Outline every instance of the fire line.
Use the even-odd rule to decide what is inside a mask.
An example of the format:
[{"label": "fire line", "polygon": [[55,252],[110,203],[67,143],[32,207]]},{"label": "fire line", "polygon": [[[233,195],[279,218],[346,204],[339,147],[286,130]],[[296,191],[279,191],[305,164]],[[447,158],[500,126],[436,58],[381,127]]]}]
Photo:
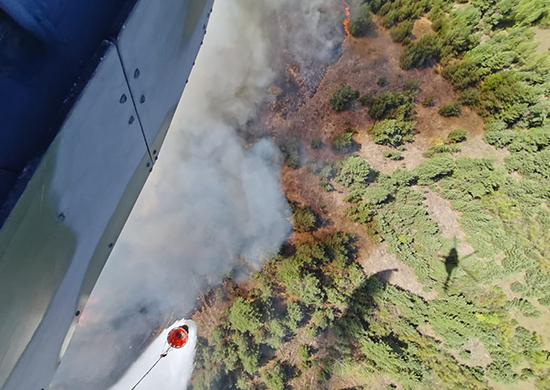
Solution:
[{"label": "fire line", "polygon": [[342,4],[344,8],[346,16],[346,18],[343,23],[345,32],[346,32],[346,36],[349,35],[350,35],[349,28],[350,16],[350,12],[349,10],[350,8],[348,4],[345,0],[342,0]]}]

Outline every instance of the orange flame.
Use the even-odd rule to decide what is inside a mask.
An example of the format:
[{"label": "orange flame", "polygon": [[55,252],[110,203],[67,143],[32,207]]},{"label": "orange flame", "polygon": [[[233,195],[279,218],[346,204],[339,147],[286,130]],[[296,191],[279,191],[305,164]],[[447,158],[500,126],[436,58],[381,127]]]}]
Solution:
[{"label": "orange flame", "polygon": [[345,0],[342,0],[342,5],[344,8],[346,16],[346,18],[343,23],[345,32],[346,32],[346,35],[350,35],[349,29],[350,15],[350,10],[349,12],[350,7],[349,6]]}]

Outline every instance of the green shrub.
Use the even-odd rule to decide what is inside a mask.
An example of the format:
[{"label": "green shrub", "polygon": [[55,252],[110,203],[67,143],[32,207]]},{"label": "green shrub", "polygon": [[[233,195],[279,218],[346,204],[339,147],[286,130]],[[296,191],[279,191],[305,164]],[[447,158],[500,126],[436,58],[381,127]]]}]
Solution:
[{"label": "green shrub", "polygon": [[460,103],[467,106],[474,106],[478,104],[479,102],[479,91],[476,89],[470,88],[472,89],[468,89],[464,90],[460,93],[459,100]]},{"label": "green shrub", "polygon": [[392,93],[387,91],[382,93],[376,98],[373,101],[369,109],[369,115],[374,119],[388,119],[411,120],[414,114],[414,98],[411,94],[401,93]]},{"label": "green shrub", "polygon": [[433,107],[435,104],[434,100],[435,100],[434,96],[432,95],[427,97],[422,101],[422,105],[426,107]]},{"label": "green shrub", "polygon": [[340,183],[346,187],[349,187],[355,184],[360,184],[362,185],[367,183],[368,178],[370,171],[370,167],[369,163],[358,156],[350,156],[344,160],[339,174],[336,179]]},{"label": "green shrub", "polygon": [[428,185],[433,182],[439,180],[439,179],[452,173],[455,167],[454,159],[450,156],[445,154],[441,154],[435,156],[429,160],[424,162],[418,166],[415,170],[416,176],[417,174],[419,184],[424,185]]},{"label": "green shrub", "polygon": [[284,375],[282,371],[278,362],[276,362],[271,366],[266,368],[261,371],[261,376],[265,384],[269,390],[284,390],[285,386],[284,381]]},{"label": "green shrub", "polygon": [[387,189],[380,186],[370,186],[363,192],[363,196],[366,203],[374,205],[384,203],[391,196],[391,192]]},{"label": "green shrub", "polygon": [[453,144],[442,144],[440,145],[432,145],[429,149],[429,150],[423,153],[424,158],[425,157],[430,158],[437,154],[446,153],[454,154],[460,151],[460,149],[459,145]]},{"label": "green shrub", "polygon": [[387,79],[387,77],[385,76],[380,77],[377,81],[377,84],[382,87],[386,86],[388,84]]},{"label": "green shrub", "polygon": [[303,344],[299,346],[298,351],[298,356],[301,360],[305,361],[309,359],[311,356],[311,348],[309,345]]},{"label": "green shrub", "polygon": [[509,362],[503,359],[501,360],[499,359],[490,364],[486,369],[486,376],[498,382],[508,384],[513,384],[517,382],[518,378],[517,374],[514,372],[512,367]]},{"label": "green shrub", "polygon": [[418,92],[420,89],[420,80],[417,78],[416,78],[409,81],[405,82],[403,89],[406,91],[413,92]]},{"label": "green shrub", "polygon": [[398,24],[390,29],[390,34],[394,42],[400,42],[407,43],[410,41],[410,37],[414,26],[414,22],[410,21],[405,21]]},{"label": "green shrub", "polygon": [[354,143],[353,138],[353,132],[349,131],[338,135],[332,139],[331,143],[331,147],[334,152],[343,154],[351,152],[353,149]]},{"label": "green shrub", "polygon": [[412,185],[415,181],[416,180],[416,176],[414,172],[409,171],[400,169],[396,169],[391,175],[391,179],[395,186],[406,187]]},{"label": "green shrub", "polygon": [[517,133],[512,130],[504,130],[502,131],[497,131],[485,132],[483,136],[484,141],[498,148],[503,148],[510,144],[517,137]]},{"label": "green shrub", "polygon": [[453,144],[463,142],[465,139],[466,141],[467,133],[465,130],[459,129],[457,129],[450,132],[446,140],[447,145],[448,144]]},{"label": "green shrub", "polygon": [[441,51],[441,44],[438,35],[434,33],[423,36],[418,42],[409,44],[400,58],[400,64],[401,68],[407,70],[413,68],[421,68],[429,62],[433,60],[438,62]]},{"label": "green shrub", "polygon": [[502,265],[507,271],[515,273],[516,272],[520,272],[536,268],[537,262],[525,256],[521,250],[516,249],[509,252],[507,256],[502,260]]},{"label": "green shrub", "polygon": [[229,319],[232,329],[242,332],[253,332],[260,327],[260,316],[257,310],[252,306],[250,301],[246,301],[241,297],[237,297],[233,304],[229,310]]},{"label": "green shrub", "polygon": [[321,139],[319,138],[313,138],[311,141],[311,148],[314,149],[319,149],[323,148],[324,145]]},{"label": "green shrub", "polygon": [[402,159],[402,155],[400,152],[392,151],[383,151],[383,153],[384,157],[397,161]]},{"label": "green shrub", "polygon": [[330,100],[331,107],[337,111],[342,111],[348,108],[351,103],[360,96],[359,91],[355,90],[347,85],[342,85],[339,89],[334,92]]},{"label": "green shrub", "polygon": [[371,93],[368,93],[363,96],[359,98],[359,100],[362,106],[369,106],[373,103],[374,99],[375,99]]},{"label": "green shrub", "polygon": [[452,84],[455,89],[465,89],[469,87],[473,87],[477,86],[480,80],[480,71],[479,67],[475,63],[466,61],[454,63],[449,65],[444,68],[442,73],[443,77],[447,79]]},{"label": "green shrub", "polygon": [[401,145],[405,142],[412,142],[413,139],[416,122],[406,121],[400,121],[392,119],[387,119],[375,123],[369,130],[372,141],[378,144],[394,146],[395,147]]},{"label": "green shrub", "polygon": [[531,302],[522,298],[515,298],[511,301],[506,302],[506,309],[516,309],[520,311],[522,315],[527,317],[536,318],[540,317],[541,313]]},{"label": "green shrub", "polygon": [[461,110],[461,105],[458,103],[454,103],[441,107],[439,110],[439,114],[445,117],[456,117],[460,116],[462,109]]},{"label": "green shrub", "polygon": [[301,208],[297,208],[294,212],[294,218],[293,216],[294,223],[294,229],[298,232],[308,232],[312,230],[315,226],[316,222],[316,217],[309,207],[305,207]]},{"label": "green shrub", "polygon": [[289,302],[287,306],[287,313],[285,321],[286,325],[291,331],[295,332],[299,327],[304,317],[304,314],[301,307],[298,303],[294,302]]}]

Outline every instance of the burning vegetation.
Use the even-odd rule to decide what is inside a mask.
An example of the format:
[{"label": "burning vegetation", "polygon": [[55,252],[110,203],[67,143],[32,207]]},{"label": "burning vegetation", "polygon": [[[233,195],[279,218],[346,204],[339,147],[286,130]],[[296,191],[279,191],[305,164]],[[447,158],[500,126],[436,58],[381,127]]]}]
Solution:
[{"label": "burning vegetation", "polygon": [[344,10],[345,14],[345,19],[343,23],[345,34],[346,32],[346,36],[350,35],[349,27],[350,17],[350,8],[348,4],[345,0],[342,0],[342,6]]}]

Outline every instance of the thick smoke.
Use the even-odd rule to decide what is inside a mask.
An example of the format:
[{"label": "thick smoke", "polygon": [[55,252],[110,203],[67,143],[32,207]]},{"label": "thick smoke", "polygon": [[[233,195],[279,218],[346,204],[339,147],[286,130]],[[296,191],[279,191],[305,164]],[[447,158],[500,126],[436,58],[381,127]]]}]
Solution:
[{"label": "thick smoke", "polygon": [[167,323],[192,311],[200,291],[219,282],[238,263],[253,267],[259,266],[266,257],[276,252],[289,233],[288,206],[279,185],[280,156],[277,147],[269,140],[261,140],[247,149],[236,132],[252,120],[261,104],[271,98],[267,91],[276,78],[278,69],[272,64],[286,49],[304,69],[316,61],[327,61],[335,50],[334,21],[325,23],[335,6],[340,0],[313,0],[297,2],[288,0],[216,0],[207,35],[157,163],[118,241],[87,306],[51,388],[56,390],[75,389],[104,389],[113,384]]}]

